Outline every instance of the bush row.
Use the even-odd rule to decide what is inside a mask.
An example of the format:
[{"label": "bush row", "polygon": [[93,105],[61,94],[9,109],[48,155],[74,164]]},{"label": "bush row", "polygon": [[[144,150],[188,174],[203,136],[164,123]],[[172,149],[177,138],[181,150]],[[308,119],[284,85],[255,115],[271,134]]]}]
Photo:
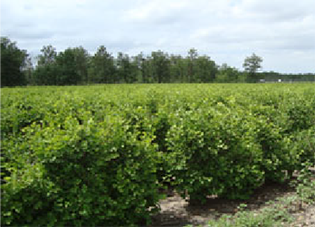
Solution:
[{"label": "bush row", "polygon": [[234,199],[247,199],[253,191],[267,181],[282,181],[286,179],[306,161],[315,162],[315,88],[311,85],[237,85],[118,85],[79,87],[16,88],[2,90],[1,115],[1,173],[2,207],[1,218],[4,225],[98,226],[105,225],[142,225],[150,223],[150,215],[158,210],[158,202],[161,197],[160,188],[170,186],[192,202],[204,202],[209,194]]}]

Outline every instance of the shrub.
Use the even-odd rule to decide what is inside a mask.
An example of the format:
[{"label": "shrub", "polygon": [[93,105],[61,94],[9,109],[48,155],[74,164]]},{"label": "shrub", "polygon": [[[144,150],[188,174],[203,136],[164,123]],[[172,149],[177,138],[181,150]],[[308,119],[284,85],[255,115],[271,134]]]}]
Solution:
[{"label": "shrub", "polygon": [[290,140],[287,140],[281,133],[281,129],[271,122],[270,123],[269,119],[263,116],[257,116],[255,120],[252,125],[253,136],[260,147],[261,152],[262,150],[263,158],[261,164],[260,162],[261,167],[265,174],[265,180],[268,181],[281,182],[285,180],[287,176],[287,172],[295,168],[294,155],[290,150]]},{"label": "shrub", "polygon": [[171,173],[175,179],[174,183],[177,190],[184,196],[189,195],[192,202],[196,200],[203,203],[208,195],[216,195],[229,198],[247,198],[251,194],[253,190],[262,184],[264,178],[264,174],[260,166],[263,156],[262,152],[259,147],[255,142],[251,132],[253,126],[250,121],[241,116],[244,113],[233,113],[229,112],[223,115],[223,111],[211,110],[207,112],[186,112],[177,125],[173,125],[168,135],[168,141],[173,163],[173,168]]},{"label": "shrub", "polygon": [[315,128],[314,126],[310,128],[309,129],[298,132],[294,134],[292,134],[292,144],[291,149],[294,153],[297,159],[295,169],[299,169],[303,168],[302,164],[308,162],[309,162],[314,165],[315,165]]},{"label": "shrub", "polygon": [[2,222],[6,225],[41,225],[62,226],[66,225],[72,226],[118,225],[143,224],[149,221],[149,215],[156,210],[156,205],[159,198],[158,191],[158,185],[156,181],[156,150],[151,144],[152,137],[148,135],[140,135],[136,132],[127,132],[127,128],[120,118],[110,118],[101,123],[96,123],[89,119],[80,125],[77,119],[68,117],[65,122],[63,130],[57,127],[48,127],[41,129],[39,125],[34,124],[26,130],[26,138],[14,152],[19,153],[18,148],[25,147],[25,143],[30,144],[28,154],[32,155],[33,164],[26,158],[24,168],[20,170],[12,168],[10,177],[6,177],[6,182],[3,186],[2,193],[3,200],[1,204],[2,208]]}]

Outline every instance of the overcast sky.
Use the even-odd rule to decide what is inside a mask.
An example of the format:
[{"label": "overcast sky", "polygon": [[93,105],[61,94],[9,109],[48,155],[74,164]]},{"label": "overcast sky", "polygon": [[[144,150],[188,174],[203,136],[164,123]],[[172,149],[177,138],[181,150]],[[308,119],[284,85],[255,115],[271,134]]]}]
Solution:
[{"label": "overcast sky", "polygon": [[114,56],[119,52],[135,55],[141,52],[148,55],[152,51],[161,50],[169,53],[185,55],[190,48],[196,48],[200,55],[207,54],[218,64],[226,63],[231,66],[241,69],[245,57],[255,53],[263,58],[263,70],[290,73],[300,73],[315,72],[315,0],[171,0],[1,0],[1,36],[8,36],[12,41],[16,41],[19,48],[27,50],[32,56],[36,56],[44,45],[53,45],[59,52],[68,47],[84,46],[92,55],[100,45],[104,45]]}]

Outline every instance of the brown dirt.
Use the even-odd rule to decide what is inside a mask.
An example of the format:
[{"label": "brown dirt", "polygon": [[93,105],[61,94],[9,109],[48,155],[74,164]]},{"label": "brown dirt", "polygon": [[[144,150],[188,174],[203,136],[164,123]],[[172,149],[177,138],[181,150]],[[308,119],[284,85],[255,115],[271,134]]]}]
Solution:
[{"label": "brown dirt", "polygon": [[[216,219],[225,214],[234,215],[238,210],[238,206],[243,203],[247,204],[247,210],[256,211],[265,206],[269,202],[273,202],[280,198],[287,197],[295,195],[295,190],[287,184],[268,184],[259,188],[249,200],[230,200],[215,198],[209,198],[204,205],[189,205],[188,201],[182,198],[177,193],[169,193],[168,197],[160,202],[160,206],[161,210],[160,213],[154,216],[152,226],[184,226],[190,224],[194,226],[207,226],[208,221],[212,219]],[[296,205],[292,211],[291,209],[292,214],[295,218],[295,221],[288,227],[315,227],[315,205],[307,205],[305,204],[301,207]]]},{"label": "brown dirt", "polygon": [[298,212],[297,211],[294,215],[296,220],[289,226],[292,227],[315,227],[315,205],[310,205],[306,207],[305,207]]}]

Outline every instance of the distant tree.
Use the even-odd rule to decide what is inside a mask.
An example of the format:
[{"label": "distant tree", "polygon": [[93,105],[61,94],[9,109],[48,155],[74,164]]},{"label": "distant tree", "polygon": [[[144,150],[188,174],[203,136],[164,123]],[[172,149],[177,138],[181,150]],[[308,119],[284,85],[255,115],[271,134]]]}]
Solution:
[{"label": "distant tree", "polygon": [[219,67],[219,68],[216,80],[214,81],[221,83],[228,83],[243,82],[241,81],[240,72],[236,69],[234,68],[229,66],[225,63]]},{"label": "distant tree", "polygon": [[139,80],[137,81],[144,83],[153,83],[157,82],[156,78],[155,77],[155,69],[153,63],[152,52],[150,56],[145,56],[141,51],[141,53],[134,57],[134,62],[138,69],[138,75]]},{"label": "distant tree", "polygon": [[60,85],[69,85],[78,84],[81,82],[81,78],[79,73],[80,71],[77,64],[76,57],[77,57],[75,49],[67,48],[64,52],[60,52],[56,58],[57,74],[57,84]]},{"label": "distant tree", "polygon": [[38,59],[38,63],[37,61],[38,66],[46,66],[54,63],[56,59],[57,55],[56,48],[51,45],[47,45],[49,46],[42,46],[44,47],[40,50],[41,52],[41,54],[37,57]]},{"label": "distant tree", "polygon": [[48,46],[44,46],[41,50],[41,54],[37,57],[38,61],[37,66],[34,73],[33,79],[35,84],[44,85],[66,85],[75,84],[86,83],[88,79],[88,64],[89,56],[87,51],[83,47],[67,48],[64,52],[57,53],[55,48],[49,44]]},{"label": "distant tree", "polygon": [[56,71],[57,69],[55,65],[50,65],[52,66],[37,66],[34,71],[33,76],[33,78],[34,84],[39,85],[57,85],[57,76]]},{"label": "distant tree", "polygon": [[154,70],[153,65],[152,58],[151,56],[147,56],[147,57],[142,59],[141,69],[143,82],[146,83],[153,83],[157,81],[154,81]]},{"label": "distant tree", "polygon": [[208,82],[212,82],[214,81],[218,70],[216,65],[214,61],[211,60],[210,57],[206,56],[199,56],[195,61],[195,71],[193,79],[192,83],[193,82],[200,82],[204,83]]},{"label": "distant tree", "polygon": [[186,81],[189,82],[193,82],[196,80],[194,79],[195,75],[196,60],[198,57],[198,53],[196,49],[193,48],[188,51],[188,56],[186,57],[187,61],[187,67],[188,65],[187,72],[187,77]]},{"label": "distant tree", "polygon": [[34,74],[34,67],[32,62],[32,58],[31,57],[27,57],[25,61],[24,72],[27,84],[31,85],[35,85]]},{"label": "distant tree", "polygon": [[1,86],[12,86],[25,85],[26,83],[26,79],[25,75],[23,71],[25,68],[26,62],[28,55],[26,51],[24,50],[20,50],[17,46],[15,42],[11,42],[9,38],[3,37],[1,37]]},{"label": "distant tree", "polygon": [[138,71],[137,62],[132,60],[127,54],[124,54],[120,52],[119,51],[116,62],[117,68],[117,79],[122,82],[127,83],[134,83],[137,79]]},{"label": "distant tree", "polygon": [[114,59],[111,54],[107,52],[106,48],[104,46],[100,46],[95,54],[91,59],[91,63],[90,65],[88,79],[89,77],[89,82],[98,83],[112,83],[116,82],[115,73]]},{"label": "distant tree", "polygon": [[87,83],[88,81],[88,67],[90,59],[90,58],[89,54],[87,50],[80,46],[81,47],[77,47],[70,49],[73,53],[74,54],[74,58],[75,70],[79,78],[78,82],[83,83]]},{"label": "distant tree", "polygon": [[33,80],[35,84],[40,85],[57,85],[58,83],[58,68],[56,64],[57,53],[55,48],[51,45],[47,45],[49,46],[45,46],[40,50],[41,52],[42,53],[37,56],[38,61],[37,62],[37,66],[34,72],[33,76]]},{"label": "distant tree", "polygon": [[186,59],[179,55],[171,55],[170,58],[170,78],[171,82],[185,82],[185,78],[187,77],[187,71]]},{"label": "distant tree", "polygon": [[159,50],[160,51],[153,52],[151,53],[153,72],[153,76],[154,82],[161,83],[169,82],[170,80],[170,61],[167,53],[165,53]]},{"label": "distant tree", "polygon": [[142,52],[137,55],[133,57],[135,65],[137,66],[138,70],[138,81],[142,83],[146,83],[146,78],[144,66],[146,60],[144,55]]},{"label": "distant tree", "polygon": [[254,52],[251,56],[245,58],[243,65],[243,66],[245,70],[248,74],[248,82],[255,82],[256,79],[257,81],[256,75],[256,71],[257,73],[258,69],[262,68],[261,64],[263,61],[263,59],[255,54]]}]

